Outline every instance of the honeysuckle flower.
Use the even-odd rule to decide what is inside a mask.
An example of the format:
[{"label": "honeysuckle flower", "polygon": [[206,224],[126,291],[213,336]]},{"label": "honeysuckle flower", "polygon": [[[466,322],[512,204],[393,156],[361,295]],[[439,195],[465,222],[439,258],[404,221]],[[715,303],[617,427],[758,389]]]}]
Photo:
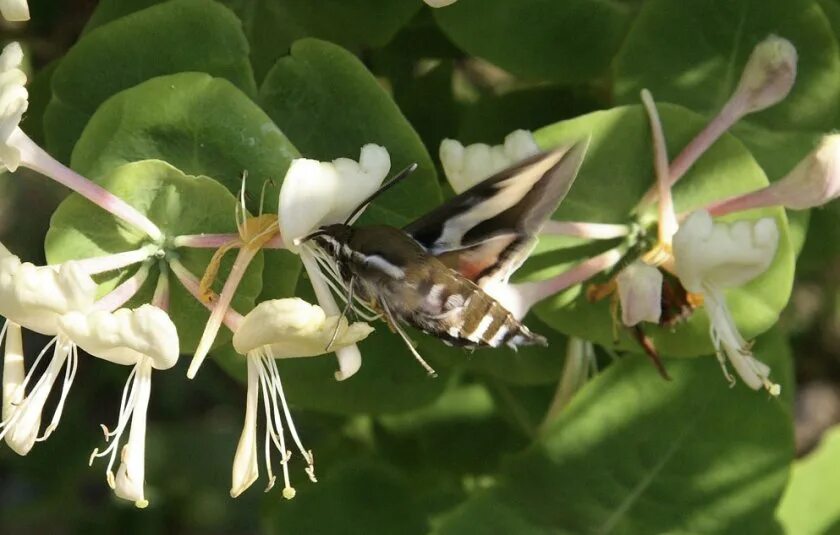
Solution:
[{"label": "honeysuckle flower", "polygon": [[[340,310],[330,290],[329,283],[320,269],[319,261],[311,247],[297,243],[303,237],[320,227],[328,224],[343,223],[355,208],[378,189],[390,169],[390,157],[385,147],[369,144],[361,148],[359,162],[342,157],[329,163],[306,159],[297,159],[293,161],[283,181],[279,199],[279,225],[281,234],[289,249],[298,254],[308,274],[320,306],[328,316],[338,315]],[[355,374],[361,366],[361,355],[357,346],[353,344],[339,349],[335,352],[340,365],[335,378],[342,381]]]},{"label": "honeysuckle flower", "polygon": [[[0,437],[5,436],[6,441],[13,450],[21,455],[26,455],[37,439],[46,439],[57,426],[76,371],[78,357],[75,344],[62,332],[59,322],[60,317],[69,312],[90,310],[94,304],[96,284],[75,262],[68,262],[59,266],[35,266],[29,263],[21,263],[18,257],[10,254],[0,258],[0,313],[8,322],[55,338],[41,351],[24,379],[11,395],[20,401],[0,426]],[[53,416],[42,436],[38,437],[43,409],[47,398],[62,369],[64,373],[62,391]],[[22,393],[31,382],[42,358],[52,347],[53,357],[27,396]],[[7,360],[3,363],[11,363],[13,376],[19,369],[13,360]],[[6,333],[14,333],[15,329],[11,328]]]},{"label": "honeysuckle flower", "polygon": [[329,348],[348,347],[365,338],[374,330],[367,323],[358,322],[351,324],[341,315],[327,315],[323,309],[297,298],[289,298],[262,302],[245,317],[234,334],[233,346],[241,355],[246,355],[248,376],[245,421],[232,466],[232,484],[230,494],[235,498],[252,485],[259,475],[257,441],[257,407],[261,396],[266,420],[265,446],[265,462],[269,480],[267,490],[273,486],[275,479],[271,466],[271,454],[272,444],[280,453],[284,481],[283,496],[288,499],[294,498],[295,490],[290,483],[288,464],[291,454],[285,444],[284,419],[292,438],[308,465],[307,472],[311,480],[315,481],[313,454],[302,445],[286,401],[275,359],[309,357],[323,354]]},{"label": "honeysuckle flower", "polygon": [[[179,352],[179,341],[177,331],[167,313],[155,306],[147,304],[135,309],[120,309],[113,312],[97,311],[87,314],[80,312],[70,312],[59,319],[60,330],[76,344],[93,356],[119,364],[133,366],[124,387],[117,425],[113,432],[102,426],[109,446],[101,452],[95,449],[90,458],[91,465],[96,457],[110,456],[105,478],[118,497],[134,502],[136,506],[142,508],[148,505],[144,495],[144,464],[146,417],[151,388],[152,369],[167,370],[176,364]],[[129,440],[124,448],[120,450],[121,437],[130,421]],[[114,477],[113,466],[120,451],[121,464]]]},{"label": "honeysuckle flower", "polygon": [[[756,46],[750,56],[735,90],[716,116],[707,125],[676,157],[669,165],[669,184],[672,185],[680,179],[702,154],[731,127],[744,116],[769,108],[784,99],[789,93],[795,81],[798,57],[795,47],[787,40],[781,37],[771,35]],[[652,188],[639,203],[637,210],[643,208],[655,200],[658,192]]]},{"label": "honeysuckle flower", "polygon": [[663,276],[660,270],[642,261],[637,260],[620,271],[616,278],[617,290],[621,307],[622,323],[627,326],[633,326],[643,321],[658,323],[660,319],[662,310],[662,290]]},{"label": "honeysuckle flower", "polygon": [[728,358],[744,382],[753,389],[765,388],[773,395],[779,395],[780,387],[769,380],[770,367],[754,358],[749,345],[739,333],[726,303],[724,291],[745,284],[767,270],[776,254],[780,234],[773,218],[763,218],[756,221],[738,221],[734,223],[715,222],[707,211],[700,210],[691,214],[681,226],[674,238],[675,271],[683,285],[688,291],[701,294],[711,322],[710,332],[726,377],[731,383],[735,381],[727,371],[724,357]]},{"label": "honeysuckle flower", "polygon": [[714,216],[724,215],[734,212],[777,205],[796,210],[808,209],[826,204],[840,196],[840,134],[832,134],[824,137],[814,151],[797,164],[790,172],[781,179],[761,189],[717,202],[706,208]]},{"label": "honeysuckle flower", "polygon": [[19,43],[13,42],[5,46],[0,56],[0,170],[5,169],[14,172],[20,165],[49,177],[83,196],[89,200],[147,235],[154,241],[158,242],[162,240],[162,233],[158,227],[136,209],[97,184],[78,174],[54,159],[23,132],[19,127],[20,120],[28,107],[28,93],[25,87],[26,77],[20,67],[23,60],[23,53]]},{"label": "honeysuckle flower", "polygon": [[531,132],[520,129],[507,135],[503,144],[492,146],[482,143],[478,143],[466,146],[455,140],[445,139],[441,142],[439,153],[440,160],[448,181],[455,192],[460,193],[498,172],[540,152],[539,148]]},{"label": "honeysuckle flower", "polygon": [[0,15],[7,20],[13,22],[26,21],[30,19],[29,6],[28,8],[27,0],[0,0]]}]

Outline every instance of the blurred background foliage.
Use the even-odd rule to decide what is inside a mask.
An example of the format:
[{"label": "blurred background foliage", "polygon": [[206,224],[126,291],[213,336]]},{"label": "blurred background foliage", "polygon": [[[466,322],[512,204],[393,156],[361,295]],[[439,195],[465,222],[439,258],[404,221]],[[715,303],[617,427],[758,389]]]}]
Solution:
[{"label": "blurred background foliage", "polygon": [[[443,373],[431,382],[387,334],[364,343],[368,356],[358,378],[313,392],[308,384],[331,381],[332,360],[283,362],[281,368],[302,435],[316,451],[320,483],[298,485],[298,497],[289,503],[255,488],[234,501],[228,497],[230,465],[241,424],[244,388],[233,379],[238,365],[222,348],[196,381],[184,380],[185,365],[155,376],[147,449],[147,495],[152,505],[143,512],[113,497],[100,466],[87,467],[88,454],[102,439],[96,423],[112,421],[125,370],[83,358],[62,427],[24,459],[0,447],[0,533],[182,532],[187,533],[633,533],[664,532],[811,533],[840,532],[840,442],[834,426],[840,418],[840,210],[837,203],[791,219],[793,232],[807,233],[798,260],[793,295],[777,326],[759,338],[755,351],[772,366],[786,398],[779,405],[741,386],[728,390],[712,358],[667,361],[674,382],[664,384],[643,357],[598,349],[599,374],[555,420],[545,421],[563,366],[566,339],[534,317],[527,323],[552,338],[550,350],[480,352],[470,357],[423,339],[424,352]],[[183,27],[175,17],[149,23],[171,26],[172,43],[211,31],[219,46],[216,64],[200,70],[228,79],[279,125],[302,154],[323,159],[355,155],[359,132],[398,145],[405,159],[419,162],[427,184],[433,183],[440,139],[497,143],[514,128],[534,129],[586,113],[636,101],[639,88],[648,86],[659,100],[680,104],[708,117],[721,103],[755,41],[774,31],[792,40],[800,52],[800,82],[784,106],[758,115],[734,131],[772,180],[780,177],[809,150],[819,133],[838,128],[840,3],[835,0],[704,0],[688,4],[680,0],[461,0],[449,8],[431,10],[419,0],[223,0],[238,18],[230,36],[201,19]],[[88,119],[108,96],[149,89],[131,76],[132,64],[107,67],[129,73],[108,78],[77,43],[82,34],[109,44],[108,24],[160,2],[156,0],[31,0],[32,22],[2,27],[2,40],[21,40],[30,62],[30,108],[22,127],[63,161],[73,163],[91,173],[126,156],[106,149],[95,131],[78,138]],[[67,193],[43,177],[22,171],[0,177],[0,240],[26,260],[42,263],[50,216]],[[317,86],[317,45],[305,37],[327,40],[349,51],[328,49],[337,65],[336,95],[309,98],[295,88]],[[394,100],[385,102],[373,82],[354,76],[356,56]],[[288,295],[300,280],[265,282],[264,296]],[[156,76],[183,70],[175,53],[150,66]],[[139,128],[155,124],[154,105],[134,114]],[[408,197],[397,199],[406,220],[420,209]],[[225,104],[251,114],[250,102],[230,97]],[[125,59],[144,55],[140,34]],[[205,155],[200,165],[222,165]],[[267,164],[263,174],[283,173]],[[422,195],[440,199],[433,187]],[[328,121],[313,128],[312,116]],[[74,109],[62,105],[79,98]]]}]

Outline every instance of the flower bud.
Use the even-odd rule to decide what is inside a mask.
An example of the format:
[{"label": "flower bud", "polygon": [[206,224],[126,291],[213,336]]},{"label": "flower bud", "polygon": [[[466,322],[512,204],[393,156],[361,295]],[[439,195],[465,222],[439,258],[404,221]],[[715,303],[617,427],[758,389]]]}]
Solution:
[{"label": "flower bud", "polygon": [[797,66],[797,51],[790,41],[772,34],[755,47],[747,62],[738,85],[731,100],[740,102],[745,107],[743,114],[751,113],[765,109],[778,103],[788,95],[795,81]]},{"label": "flower bud", "polygon": [[768,187],[779,204],[792,209],[807,209],[822,205],[840,196],[840,134],[832,134],[824,137],[818,147],[804,159],[798,163],[796,167],[783,178]]},{"label": "flower bud", "polygon": [[643,321],[658,323],[660,319],[662,310],[662,290],[663,276],[660,270],[641,261],[636,261],[623,269],[616,278],[623,322],[627,326],[633,326]]}]

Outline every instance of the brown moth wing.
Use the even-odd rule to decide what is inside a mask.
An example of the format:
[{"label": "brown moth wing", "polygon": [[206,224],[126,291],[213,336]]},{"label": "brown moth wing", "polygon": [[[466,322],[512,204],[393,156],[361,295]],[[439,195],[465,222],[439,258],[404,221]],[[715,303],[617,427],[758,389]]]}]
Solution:
[{"label": "brown moth wing", "polygon": [[569,191],[581,166],[589,143],[588,139],[538,154],[494,175],[455,197],[402,229],[444,263],[481,287],[494,280],[506,280],[524,261],[534,246],[536,235]]}]

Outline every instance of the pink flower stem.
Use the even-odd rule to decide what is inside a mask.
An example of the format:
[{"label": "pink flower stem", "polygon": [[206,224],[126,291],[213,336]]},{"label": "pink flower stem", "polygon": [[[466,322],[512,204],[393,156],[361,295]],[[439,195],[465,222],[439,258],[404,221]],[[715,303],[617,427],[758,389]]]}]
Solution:
[{"label": "pink flower stem", "polygon": [[158,246],[150,244],[135,250],[115,254],[101,257],[88,258],[75,261],[88,275],[94,275],[116,270],[144,261],[153,255],[158,250]]},{"label": "pink flower stem", "polygon": [[618,224],[595,223],[583,222],[557,221],[550,220],[545,223],[540,233],[543,235],[561,235],[577,237],[596,240],[606,240],[618,238],[626,236],[630,234],[631,230],[628,225]]},{"label": "pink flower stem", "polygon": [[[174,259],[169,261],[169,267],[175,276],[188,292],[208,309],[212,312],[217,306],[213,303],[205,302],[202,298],[200,291],[200,280],[193,274],[179,261]],[[232,307],[228,307],[224,314],[223,320],[225,324],[232,332],[236,331],[241,323],[245,319],[242,315],[235,311]]]},{"label": "pink flower stem", "polygon": [[781,205],[782,201],[778,196],[774,187],[775,183],[763,188],[747,193],[716,201],[706,206],[705,209],[713,216],[723,216],[731,213],[754,209]]},{"label": "pink flower stem", "polygon": [[49,177],[84,197],[125,222],[147,234],[153,241],[160,241],[162,237],[162,232],[155,224],[133,207],[117,196],[57,161],[27,136],[20,128],[16,128],[9,137],[8,144],[13,146],[20,151],[22,165]]},{"label": "pink flower stem", "polygon": [[[708,149],[730,128],[744,115],[745,107],[741,99],[735,98],[728,101],[721,110],[692,141],[690,141],[671,163],[669,173],[669,185],[673,186]],[[658,193],[658,189],[654,187],[649,190],[638,204],[635,210],[638,212],[645,208],[656,200]]]},{"label": "pink flower stem", "polygon": [[[240,240],[239,234],[233,233],[228,234],[208,234],[186,235],[179,236],[174,239],[173,243],[175,247],[204,248],[216,249],[231,242]],[[282,238],[279,233],[263,245],[263,248],[270,249],[281,249],[285,248]],[[240,243],[237,247],[242,247]]]},{"label": "pink flower stem", "polygon": [[113,311],[122,306],[138,292],[145,282],[148,276],[150,267],[147,263],[138,268],[137,272],[99,300],[94,305],[97,310]]},{"label": "pink flower stem", "polygon": [[151,304],[165,311],[168,311],[170,303],[170,284],[167,264],[164,262],[160,262],[160,272],[158,276],[157,284],[152,299]]},{"label": "pink flower stem", "polygon": [[667,151],[662,124],[651,93],[646,89],[641,92],[642,102],[648,113],[652,136],[654,164],[659,196],[659,243],[671,246],[673,236],[677,231],[679,227],[676,217],[671,189]]},{"label": "pink flower stem", "polygon": [[520,294],[523,304],[529,308],[538,302],[589,279],[599,273],[611,268],[619,262],[623,255],[622,247],[617,247],[582,262],[568,270],[552,278],[544,280],[514,284],[515,290]]}]

